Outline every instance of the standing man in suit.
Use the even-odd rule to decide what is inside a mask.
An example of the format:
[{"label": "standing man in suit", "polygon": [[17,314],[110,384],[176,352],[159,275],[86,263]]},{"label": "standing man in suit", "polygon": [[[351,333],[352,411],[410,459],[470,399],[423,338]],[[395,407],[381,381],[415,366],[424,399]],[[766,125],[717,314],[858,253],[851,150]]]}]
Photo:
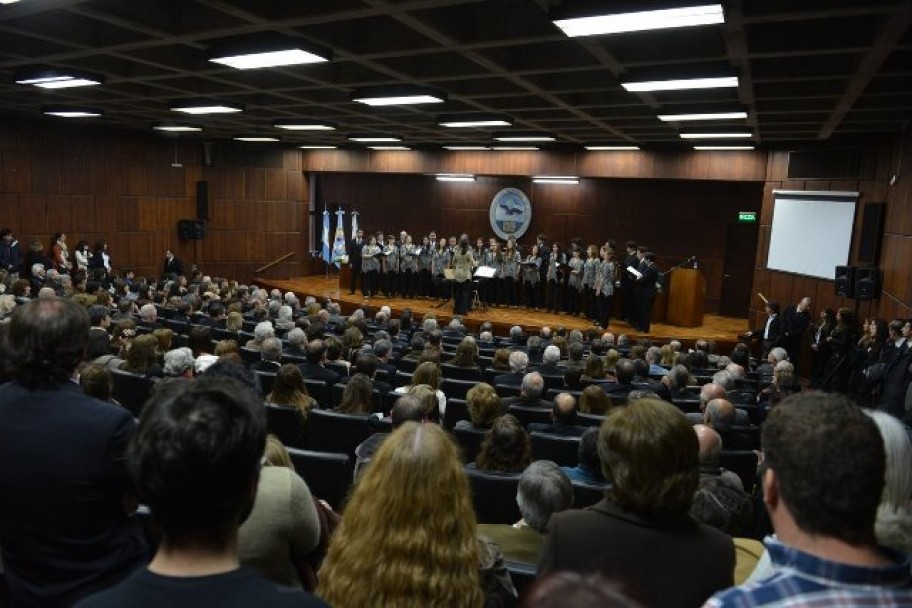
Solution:
[{"label": "standing man in suit", "polygon": [[130,484],[125,459],[126,448],[135,432],[135,422],[129,411],[83,394],[75,380],[89,337],[90,320],[85,308],[63,298],[36,299],[15,308],[9,325],[8,344],[14,380],[0,387],[0,506],[0,538],[10,606],[70,606],[90,594],[115,584],[146,562],[147,550],[137,519],[130,517],[136,505],[129,493]]},{"label": "standing man in suit", "polygon": [[173,275],[178,276],[182,276],[184,270],[182,261],[174,255],[172,250],[168,249],[165,253],[163,268],[163,276],[167,277]]},{"label": "standing man in suit", "polygon": [[797,305],[788,306],[782,314],[783,319],[781,345],[788,352],[789,358],[797,370],[801,353],[801,346],[803,337],[810,323],[810,311],[811,297],[803,297]]},{"label": "standing man in suit", "polygon": [[762,346],[762,358],[765,359],[770,350],[774,347],[779,346],[782,337],[783,325],[783,321],[780,315],[780,307],[777,301],[768,301],[765,306],[765,311],[768,316],[763,328],[753,330],[746,332],[743,336],[746,340],[760,339]]},{"label": "standing man in suit", "polygon": [[650,328],[650,320],[653,303],[656,293],[656,282],[658,278],[658,269],[655,263],[655,254],[644,247],[640,246],[637,253],[639,261],[638,268],[640,276],[635,278],[634,283],[635,318],[631,319],[633,327],[641,332],[648,332]]},{"label": "standing man in suit", "polygon": [[633,287],[633,276],[625,270],[629,267],[637,268],[639,264],[639,259],[637,253],[637,242],[633,240],[628,240],[626,244],[626,254],[623,261],[623,268],[621,269],[620,276],[622,299],[622,317],[626,322],[631,322],[632,316],[635,315],[635,295]]},{"label": "standing man in suit", "polygon": [[361,277],[362,263],[362,250],[365,244],[363,237],[363,230],[359,229],[354,239],[350,239],[346,247],[349,256],[350,274],[351,278],[350,285],[350,294],[353,295],[359,278]]}]

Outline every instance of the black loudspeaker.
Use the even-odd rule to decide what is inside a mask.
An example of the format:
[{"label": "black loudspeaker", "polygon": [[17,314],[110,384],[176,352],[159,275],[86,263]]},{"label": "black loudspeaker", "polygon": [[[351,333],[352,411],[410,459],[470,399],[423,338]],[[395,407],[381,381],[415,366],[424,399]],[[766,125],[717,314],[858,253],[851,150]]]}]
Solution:
[{"label": "black loudspeaker", "polygon": [[189,240],[193,239],[193,221],[189,220],[178,220],[178,235],[181,240]]},{"label": "black loudspeaker", "polygon": [[855,285],[855,274],[856,268],[852,266],[835,266],[835,294],[842,297],[853,298]]},{"label": "black loudspeaker", "polygon": [[204,221],[197,220],[197,221],[192,222],[193,226],[193,239],[200,240],[205,238],[205,227],[206,225]]},{"label": "black loudspeaker", "polygon": [[197,218],[200,220],[209,220],[209,206],[208,181],[197,181],[196,186]]},{"label": "black loudspeaker", "polygon": [[859,300],[870,300],[879,299],[881,288],[881,271],[877,268],[858,268],[855,270],[854,285],[854,297]]},{"label": "black loudspeaker", "polygon": [[872,203],[864,206],[858,254],[858,262],[863,265],[870,266],[876,266],[879,262],[880,247],[886,211],[886,203]]}]

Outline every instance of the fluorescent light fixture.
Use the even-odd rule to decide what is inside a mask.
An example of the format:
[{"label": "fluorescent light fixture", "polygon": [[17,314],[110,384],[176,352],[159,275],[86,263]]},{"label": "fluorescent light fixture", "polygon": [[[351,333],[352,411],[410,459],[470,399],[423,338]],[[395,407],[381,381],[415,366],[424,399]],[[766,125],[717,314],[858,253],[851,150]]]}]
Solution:
[{"label": "fluorescent light fixture", "polygon": [[22,73],[15,81],[17,84],[34,86],[47,89],[57,89],[72,88],[88,86],[93,86],[101,84],[103,79],[100,77],[84,73],[79,73],[65,70],[49,69]]},{"label": "fluorescent light fixture", "polygon": [[508,127],[513,125],[512,120],[508,116],[484,114],[463,114],[457,115],[442,115],[437,117],[437,125],[449,128],[476,128],[499,127]]},{"label": "fluorescent light fixture", "polygon": [[719,24],[724,23],[724,16],[721,4],[708,5],[615,14],[555,20],[554,23],[570,37],[624,33],[629,32]]},{"label": "fluorescent light fixture", "polygon": [[492,149],[486,146],[476,145],[452,145],[450,146],[443,146],[444,149],[452,151],[488,151]]},{"label": "fluorescent light fixture", "polygon": [[377,146],[369,146],[370,149],[378,151],[407,151],[411,149],[406,146],[384,145],[379,145]]},{"label": "fluorescent light fixture", "polygon": [[232,137],[235,141],[250,142],[277,142],[281,140],[276,137],[269,136],[249,135],[240,135]]},{"label": "fluorescent light fixture", "polygon": [[170,104],[170,110],[193,115],[218,114],[242,112],[244,108],[243,104],[230,103],[207,100],[182,100]]},{"label": "fluorescent light fixture", "polygon": [[445,182],[475,182],[475,176],[468,174],[437,174],[435,180]]},{"label": "fluorescent light fixture", "polygon": [[400,138],[388,136],[353,136],[348,138],[349,141],[363,143],[381,143],[402,142]]},{"label": "fluorescent light fixture", "polygon": [[555,141],[555,137],[547,135],[535,134],[529,134],[527,135],[495,135],[493,140],[504,142],[551,142]]},{"label": "fluorescent light fixture", "polygon": [[242,70],[326,62],[329,58],[298,48],[290,49],[221,56],[210,58],[209,61],[237,69]]},{"label": "fluorescent light fixture", "polygon": [[383,86],[363,88],[355,91],[351,97],[352,101],[372,106],[405,105],[436,103],[443,103],[447,97],[441,92],[427,88],[403,85],[399,86]]},{"label": "fluorescent light fixture", "polygon": [[706,120],[747,119],[747,112],[740,111],[738,112],[699,113],[683,114],[660,114],[657,116],[659,120],[667,122],[697,121]]},{"label": "fluorescent light fixture", "polygon": [[723,77],[698,78],[629,82],[621,83],[627,91],[634,92],[667,91],[719,88],[729,88],[738,86],[738,78],[735,76],[727,76]]},{"label": "fluorescent light fixture", "polygon": [[492,149],[496,151],[539,151],[541,148],[534,146],[494,146]]},{"label": "fluorescent light fixture", "polygon": [[0,4],[12,4],[17,2],[20,0],[0,0]]},{"label": "fluorescent light fixture", "polygon": [[444,99],[429,95],[404,95],[400,96],[378,97],[374,98],[366,97],[354,98],[353,101],[372,106],[405,105],[409,105],[433,103],[442,103]]},{"label": "fluorescent light fixture", "polygon": [[707,151],[724,151],[747,150],[753,150],[756,148],[754,146],[746,145],[741,146],[737,145],[732,145],[728,146],[724,145],[697,145],[699,146],[694,146],[694,150]]},{"label": "fluorescent light fixture", "polygon": [[333,149],[337,149],[337,146],[333,145],[299,145],[298,148],[305,150],[316,150]]},{"label": "fluorescent light fixture", "polygon": [[575,176],[533,176],[533,183],[546,184],[573,185],[577,185],[579,182],[579,178]]},{"label": "fluorescent light fixture", "polygon": [[104,114],[101,110],[86,108],[55,106],[50,106],[42,108],[41,112],[46,115],[67,118],[84,118],[99,117]]},{"label": "fluorescent light fixture", "polygon": [[273,123],[274,128],[297,131],[308,131],[325,130],[323,131],[335,130],[335,126],[329,123],[313,121],[287,121],[277,121]]},{"label": "fluorescent light fixture", "polygon": [[586,150],[591,151],[637,151],[641,149],[639,146],[635,145],[585,145]]},{"label": "fluorescent light fixture", "polygon": [[683,139],[750,139],[753,135],[749,132],[707,132],[695,133],[680,133],[680,137]]},{"label": "fluorescent light fixture", "polygon": [[165,132],[199,132],[203,131],[203,127],[196,125],[169,123],[162,123],[153,125],[153,130]]}]

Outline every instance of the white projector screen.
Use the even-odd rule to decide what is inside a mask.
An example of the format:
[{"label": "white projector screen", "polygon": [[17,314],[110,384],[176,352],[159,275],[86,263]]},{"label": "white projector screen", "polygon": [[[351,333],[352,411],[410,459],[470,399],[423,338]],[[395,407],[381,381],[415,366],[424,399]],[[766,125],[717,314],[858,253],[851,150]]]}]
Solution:
[{"label": "white projector screen", "polygon": [[834,281],[835,266],[847,264],[849,258],[858,192],[819,192],[774,190],[774,206],[767,265],[768,269],[795,273]]}]

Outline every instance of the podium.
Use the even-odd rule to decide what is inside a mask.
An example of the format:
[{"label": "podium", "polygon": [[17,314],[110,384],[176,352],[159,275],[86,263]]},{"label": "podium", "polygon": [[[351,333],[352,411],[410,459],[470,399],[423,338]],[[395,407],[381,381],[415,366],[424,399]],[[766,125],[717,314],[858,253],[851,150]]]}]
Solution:
[{"label": "podium", "polygon": [[706,287],[705,277],[699,269],[687,268],[677,268],[671,272],[668,291],[667,317],[667,324],[685,327],[696,327],[702,325],[704,312]]}]

